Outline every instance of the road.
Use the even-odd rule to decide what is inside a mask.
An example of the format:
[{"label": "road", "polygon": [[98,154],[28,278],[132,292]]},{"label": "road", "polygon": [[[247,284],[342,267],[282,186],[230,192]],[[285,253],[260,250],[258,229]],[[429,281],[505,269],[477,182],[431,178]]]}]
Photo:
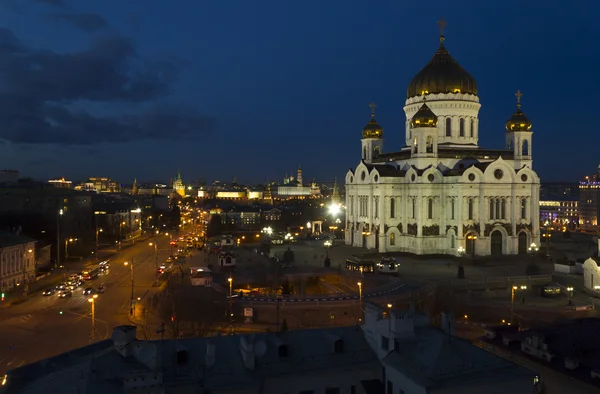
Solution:
[{"label": "road", "polygon": [[113,327],[124,324],[130,324],[131,269],[123,263],[133,261],[134,283],[134,298],[142,297],[151,290],[156,280],[155,249],[149,242],[157,242],[158,261],[163,263],[170,253],[169,244],[169,237],[163,235],[139,242],[117,253],[110,258],[110,269],[108,273],[84,284],[75,290],[71,298],[61,299],[56,295],[45,297],[39,293],[30,295],[29,301],[0,310],[0,375],[11,369],[90,344],[92,340],[91,304],[88,296],[83,296],[83,289],[88,286],[96,288],[102,283],[106,291],[95,300],[95,323],[96,330],[93,341],[110,338]]}]

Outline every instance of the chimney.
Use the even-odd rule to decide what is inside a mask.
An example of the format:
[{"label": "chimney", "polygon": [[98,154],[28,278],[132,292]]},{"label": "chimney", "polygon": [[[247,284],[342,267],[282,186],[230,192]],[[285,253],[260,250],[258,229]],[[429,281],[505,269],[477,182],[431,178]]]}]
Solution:
[{"label": "chimney", "polygon": [[214,343],[207,341],[206,348],[206,352],[205,363],[207,367],[211,367],[215,362],[215,352],[216,348]]},{"label": "chimney", "polygon": [[443,332],[450,336],[454,336],[455,328],[455,323],[454,314],[451,312],[442,312],[441,317],[441,328]]},{"label": "chimney", "polygon": [[113,344],[114,348],[124,357],[128,357],[131,353],[131,345],[136,339],[136,326],[127,325],[123,325],[114,328],[112,336]]}]

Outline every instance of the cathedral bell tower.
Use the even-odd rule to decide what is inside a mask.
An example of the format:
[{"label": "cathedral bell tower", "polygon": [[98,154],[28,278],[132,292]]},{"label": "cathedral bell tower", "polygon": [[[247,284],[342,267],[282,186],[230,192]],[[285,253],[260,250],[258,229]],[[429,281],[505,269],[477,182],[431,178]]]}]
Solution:
[{"label": "cathedral bell tower", "polygon": [[531,168],[532,164],[532,123],[521,110],[521,101],[522,94],[519,89],[515,95],[517,99],[517,110],[506,123],[506,146],[508,150],[512,150],[514,154],[515,169],[519,169],[524,166]]},{"label": "cathedral bell tower", "polygon": [[371,115],[372,117],[368,124],[362,129],[362,160],[368,163],[374,162],[379,155],[383,153],[383,128],[376,122],[374,110],[376,106],[374,103],[370,103],[371,111]]},{"label": "cathedral bell tower", "polygon": [[411,130],[410,129],[411,141],[411,158],[436,158],[438,150],[438,137],[437,126],[438,118],[428,106],[425,102],[425,98],[423,95],[423,103],[419,109],[412,118],[410,122]]}]

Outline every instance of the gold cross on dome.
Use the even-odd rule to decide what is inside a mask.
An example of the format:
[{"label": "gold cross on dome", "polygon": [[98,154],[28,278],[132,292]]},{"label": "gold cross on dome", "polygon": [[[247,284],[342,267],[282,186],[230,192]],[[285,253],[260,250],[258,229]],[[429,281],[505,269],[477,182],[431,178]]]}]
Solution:
[{"label": "gold cross on dome", "polygon": [[372,117],[376,116],[375,115],[375,110],[376,106],[374,102],[372,102],[368,105],[371,107],[372,113]]},{"label": "gold cross on dome", "polygon": [[517,99],[517,104],[520,104],[520,100],[522,96],[522,94],[520,90],[517,90],[516,94],[515,92],[515,96]]},{"label": "gold cross on dome", "polygon": [[437,23],[440,28],[440,36],[443,37],[444,35],[444,30],[447,24],[443,17],[437,22]]}]

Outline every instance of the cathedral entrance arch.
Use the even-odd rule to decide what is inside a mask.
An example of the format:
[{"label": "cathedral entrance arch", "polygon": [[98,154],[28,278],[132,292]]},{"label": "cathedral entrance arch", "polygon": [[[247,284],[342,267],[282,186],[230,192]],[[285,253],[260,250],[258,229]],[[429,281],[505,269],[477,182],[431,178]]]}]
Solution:
[{"label": "cathedral entrance arch", "polygon": [[528,238],[527,232],[523,231],[518,234],[518,254],[527,254],[528,248],[527,242]]},{"label": "cathedral entrance arch", "polygon": [[491,233],[491,255],[495,255],[495,256],[504,254],[503,253],[503,237],[502,233],[498,230],[496,230]]}]

